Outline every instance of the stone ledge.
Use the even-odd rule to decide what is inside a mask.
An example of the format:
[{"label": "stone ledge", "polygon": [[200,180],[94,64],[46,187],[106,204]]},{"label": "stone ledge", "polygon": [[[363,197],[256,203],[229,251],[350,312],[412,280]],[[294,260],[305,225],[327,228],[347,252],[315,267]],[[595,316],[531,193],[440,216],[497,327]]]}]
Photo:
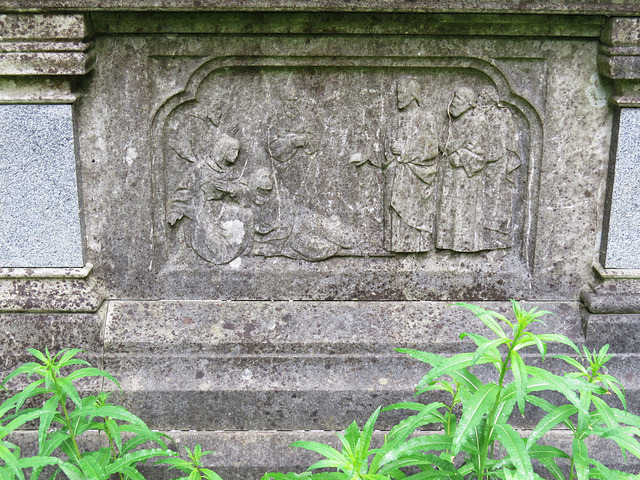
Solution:
[{"label": "stone ledge", "polygon": [[[369,301],[334,302],[325,301],[184,301],[109,301],[105,330],[105,354],[175,355],[204,354],[262,355],[267,354],[389,354],[397,347],[425,349],[435,352],[452,354],[469,348],[469,340],[459,340],[458,335],[464,331],[486,334],[487,328],[467,309],[452,306],[447,302],[387,301],[383,302]],[[556,313],[545,318],[546,326],[536,325],[534,329],[566,334],[578,343],[582,336],[580,311],[577,302],[552,302],[533,301],[523,303],[523,308],[539,307]],[[510,302],[472,302],[477,305],[512,316]]]},{"label": "stone ledge", "polygon": [[616,2],[605,2],[598,0],[575,0],[570,2],[553,0],[532,0],[525,2],[516,2],[505,0],[477,0],[473,2],[466,0],[450,0],[446,2],[439,0],[361,0],[357,1],[347,0],[191,0],[0,0],[0,10],[15,12],[96,11],[149,11],[153,10],[170,11],[314,11],[413,12],[490,13],[588,14],[635,15],[640,13],[640,6],[636,0],[620,0]]},{"label": "stone ledge", "polygon": [[58,312],[73,313],[96,312],[102,303],[103,299],[94,282],[90,280],[74,278],[69,279],[57,278],[5,278],[0,280],[0,312]]},{"label": "stone ledge", "polygon": [[356,35],[487,35],[510,36],[550,36],[599,37],[604,23],[604,18],[599,16],[507,15],[483,14],[431,14],[409,13],[371,14],[352,12],[212,12],[154,12],[141,13],[131,12],[96,12],[90,15],[92,24],[97,34],[189,34],[285,34]]}]

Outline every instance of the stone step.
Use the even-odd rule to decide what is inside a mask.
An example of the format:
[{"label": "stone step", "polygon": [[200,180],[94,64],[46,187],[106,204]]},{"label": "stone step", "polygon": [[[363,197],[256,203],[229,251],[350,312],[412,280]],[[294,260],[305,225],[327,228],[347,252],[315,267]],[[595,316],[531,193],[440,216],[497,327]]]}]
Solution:
[{"label": "stone step", "polygon": [[[312,464],[321,459],[319,454],[299,448],[289,448],[292,442],[300,440],[322,442],[340,450],[340,443],[336,434],[342,431],[278,431],[274,430],[222,431],[166,431],[174,441],[170,446],[184,455],[184,446],[191,448],[200,443],[204,451],[213,451],[214,453],[203,457],[203,464],[221,475],[224,480],[258,480],[268,472],[302,472]],[[612,441],[589,437],[586,442],[591,457],[601,460],[611,467],[632,473],[640,472],[640,460],[629,453],[625,464],[620,451]],[[549,432],[542,443],[560,448],[566,452],[570,452],[572,438],[567,429]],[[147,480],[168,480],[177,476],[177,472],[162,466],[145,465],[139,468]],[[14,439],[23,446],[23,456],[34,455],[37,449],[37,431],[22,431],[15,435]],[[83,440],[91,449],[103,445],[105,439],[91,433]],[[387,431],[376,430],[373,435],[372,448],[380,446]],[[520,430],[522,436],[527,436],[530,431]],[[502,456],[500,452],[496,450],[496,456]]]}]

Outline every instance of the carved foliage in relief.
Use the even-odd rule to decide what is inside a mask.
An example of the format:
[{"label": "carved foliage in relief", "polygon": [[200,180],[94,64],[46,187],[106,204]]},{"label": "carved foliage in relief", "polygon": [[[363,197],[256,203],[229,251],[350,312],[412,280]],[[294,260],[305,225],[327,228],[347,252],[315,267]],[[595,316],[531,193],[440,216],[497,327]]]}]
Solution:
[{"label": "carved foliage in relief", "polygon": [[427,89],[418,76],[398,76],[390,82],[381,75],[365,77],[360,100],[345,75],[318,79],[315,88],[309,88],[304,75],[252,73],[252,93],[237,96],[220,86],[215,94],[203,95],[173,110],[166,121],[163,145],[166,202],[164,219],[170,233],[205,261],[215,264],[226,264],[243,255],[280,256],[315,262],[335,256],[375,256],[448,250],[464,253],[513,247],[515,201],[523,178],[516,176],[524,161],[516,114],[500,100],[494,86],[457,86],[448,98],[436,103],[425,94]]}]

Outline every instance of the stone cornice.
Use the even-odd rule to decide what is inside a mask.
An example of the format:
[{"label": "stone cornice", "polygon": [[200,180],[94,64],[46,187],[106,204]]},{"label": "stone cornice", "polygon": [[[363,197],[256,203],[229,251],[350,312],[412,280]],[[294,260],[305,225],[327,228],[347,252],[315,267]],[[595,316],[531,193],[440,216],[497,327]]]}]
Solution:
[{"label": "stone cornice", "polygon": [[640,18],[626,17],[613,17],[608,19],[603,29],[598,55],[598,65],[600,74],[613,80],[615,87],[615,94],[612,98],[613,103],[622,106],[635,107],[640,106]]},{"label": "stone cornice", "polygon": [[613,15],[621,16],[640,15],[640,3],[636,0],[619,0],[615,2],[600,0],[529,0],[524,2],[511,0],[325,0],[0,0],[0,11],[11,12],[80,12],[103,11],[298,11],[339,12],[396,12],[459,13],[511,13]]},{"label": "stone cornice", "polygon": [[90,35],[90,29],[83,15],[75,14],[0,14],[0,75],[83,75],[92,69],[92,56],[90,52],[90,44],[86,41]]},{"label": "stone cornice", "polygon": [[7,13],[0,15],[0,103],[64,103],[73,102],[77,96],[73,93],[73,79],[86,74],[93,69],[94,56],[90,39],[92,33],[90,23],[84,14],[76,14]]}]

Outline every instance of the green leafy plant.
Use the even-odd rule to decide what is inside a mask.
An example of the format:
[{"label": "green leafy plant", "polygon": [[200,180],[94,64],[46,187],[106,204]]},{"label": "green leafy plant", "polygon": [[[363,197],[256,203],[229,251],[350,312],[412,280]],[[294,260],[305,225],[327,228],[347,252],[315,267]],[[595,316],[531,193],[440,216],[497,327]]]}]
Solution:
[{"label": "green leafy plant", "polygon": [[[452,398],[447,404],[439,402],[428,403],[406,402],[389,406],[382,410],[406,409],[416,412],[390,430],[380,448],[370,448],[374,425],[380,410],[376,410],[361,431],[354,422],[340,438],[342,451],[316,442],[295,442],[292,446],[314,451],[325,457],[303,473],[267,473],[262,480],[288,480],[300,479],[323,480],[366,480],[483,479],[526,480],[542,478],[534,469],[535,464],[549,476],[556,479],[624,479],[637,477],[609,468],[589,457],[585,439],[593,435],[616,442],[625,456],[628,452],[640,458],[640,442],[635,438],[640,432],[640,417],[627,412],[624,392],[619,381],[606,373],[605,365],[610,359],[607,345],[598,352],[581,351],[564,335],[532,333],[530,326],[548,312],[535,309],[527,311],[513,301],[514,322],[499,313],[464,303],[456,304],[470,310],[494,333],[494,339],[472,333],[462,333],[460,338],[471,338],[476,344],[476,351],[447,357],[417,350],[403,349],[397,350],[430,365],[431,369],[417,384],[417,395],[440,389]],[[549,342],[556,342],[571,347],[581,361],[567,355],[554,355],[576,370],[559,376],[538,366],[526,365],[522,353],[527,347],[538,350],[541,361],[545,360]],[[531,406],[544,411],[543,417],[526,436],[508,422],[516,408],[522,416]],[[566,429],[572,436],[571,448],[568,452],[544,443],[546,434],[557,427]],[[491,380],[484,382],[473,372],[481,364],[488,364],[495,370]],[[614,392],[624,409],[613,408],[602,397]],[[564,401],[553,404],[540,392],[557,392]],[[421,430],[426,426],[440,431],[430,434]],[[461,406],[461,415],[455,413]]]},{"label": "green leafy plant", "polygon": [[222,480],[218,474],[211,470],[204,467],[201,462],[201,457],[205,455],[214,453],[210,451],[202,453],[200,444],[194,447],[193,453],[188,447],[184,447],[190,460],[186,460],[175,457],[159,460],[156,464],[167,464],[171,465],[168,469],[177,468],[188,475],[181,477],[176,480]]},{"label": "green leafy plant", "polygon": [[[85,360],[75,358],[80,349],[64,349],[52,357],[46,349],[44,353],[34,349],[28,350],[38,361],[24,364],[8,375],[1,386],[7,391],[6,384],[16,377],[25,374],[31,383],[5,401],[0,407],[0,480],[25,480],[27,475],[32,480],[39,479],[45,467],[52,466],[54,470],[49,478],[54,479],[61,473],[70,480],[107,480],[116,476],[121,479],[145,480],[137,469],[137,465],[150,459],[173,457],[168,459],[176,466],[182,461],[165,443],[167,436],[153,431],[139,418],[124,408],[108,402],[109,394],[103,392],[95,396],[81,397],[73,382],[88,377],[102,377],[120,387],[117,381],[106,371],[91,367]],[[10,441],[10,434],[30,422],[36,422],[38,429],[38,454],[30,457],[22,457],[20,448]],[[95,450],[83,449],[81,437],[96,431],[105,435],[108,445]],[[199,479],[201,448],[197,445],[193,456],[188,452],[194,462],[188,470],[189,479]],[[27,404],[41,403],[42,407],[28,408]],[[62,370],[71,370],[64,376]],[[144,448],[150,445],[156,448]]]}]

